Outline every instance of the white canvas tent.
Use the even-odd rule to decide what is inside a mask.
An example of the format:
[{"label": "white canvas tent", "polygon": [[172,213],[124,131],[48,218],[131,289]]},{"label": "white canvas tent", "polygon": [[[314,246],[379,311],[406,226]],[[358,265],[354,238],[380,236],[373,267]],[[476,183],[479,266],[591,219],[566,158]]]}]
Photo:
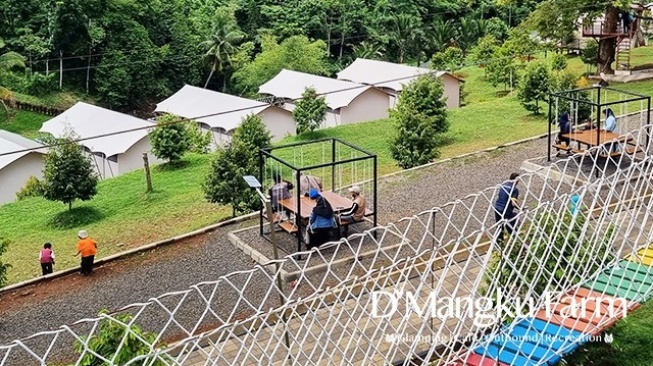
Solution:
[{"label": "white canvas tent", "polygon": [[99,176],[103,179],[117,176],[143,167],[142,153],[148,153],[150,164],[156,164],[160,162],[152,153],[148,133],[155,124],[151,122],[128,115],[78,101],[74,106],[52,119],[44,123],[40,131],[48,133],[57,138],[64,137],[69,131],[83,139],[80,143],[90,154]]},{"label": "white canvas tent", "polygon": [[354,62],[337,74],[337,78],[341,80],[345,80],[366,85],[373,85],[387,92],[390,96],[390,108],[394,107],[397,94],[401,92],[403,86],[422,74],[434,73],[438,77],[442,79],[444,90],[443,96],[447,99],[447,108],[458,108],[460,105],[460,88],[461,80],[446,71],[437,71],[425,68],[393,63],[382,61],[357,58]]},{"label": "white canvas tent", "polygon": [[202,128],[212,132],[213,138],[216,145],[221,145],[229,141],[231,133],[242,121],[247,115],[252,114],[260,116],[263,122],[271,133],[274,142],[289,134],[295,134],[295,123],[290,112],[286,110],[267,103],[257,101],[187,85],[185,85],[182,89],[158,104],[155,112],[172,114],[181,117],[196,120]]},{"label": "white canvas tent", "polygon": [[[13,153],[6,155],[0,155],[0,204],[11,202],[16,199],[16,195],[25,185],[28,179],[32,176],[41,179],[43,175],[44,161],[44,155],[46,151],[41,144],[18,135],[4,130],[0,130],[0,154]],[[29,149],[35,149],[37,150],[24,151]]]},{"label": "white canvas tent", "polygon": [[317,93],[324,96],[329,110],[326,120],[322,127],[331,127],[343,124],[355,123],[380,119],[388,117],[388,95],[376,88],[346,81],[294,71],[284,69],[272,79],[259,87],[259,93],[273,96],[286,100],[285,107],[290,110],[294,109],[294,101],[301,97],[306,88],[311,87],[315,89]]}]

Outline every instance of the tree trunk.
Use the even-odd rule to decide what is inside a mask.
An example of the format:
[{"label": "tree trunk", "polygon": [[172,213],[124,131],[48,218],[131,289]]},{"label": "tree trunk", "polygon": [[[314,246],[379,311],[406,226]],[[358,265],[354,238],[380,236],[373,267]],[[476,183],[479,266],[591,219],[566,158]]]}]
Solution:
[{"label": "tree trunk", "polygon": [[206,89],[214,73],[215,69],[215,67],[212,67],[211,70],[210,74],[207,79],[205,83],[204,88]]},{"label": "tree trunk", "polygon": [[59,87],[60,91],[62,89],[63,71],[63,51],[60,50],[60,59],[59,57],[60,63],[60,68],[59,83]]},{"label": "tree trunk", "polygon": [[72,208],[72,201],[68,202],[68,210],[70,211]]},{"label": "tree trunk", "polygon": [[91,58],[92,48],[90,45],[89,49],[89,53],[87,66],[86,79],[86,93],[89,94],[90,75],[91,63]]},{"label": "tree trunk", "polygon": [[[616,43],[616,38],[613,37],[601,39],[599,42],[599,50],[597,64],[597,72],[603,72],[607,74],[613,74],[614,72],[610,64],[615,61]],[[604,32],[613,34],[617,32],[618,24],[618,16],[619,10],[613,6],[608,6],[605,11]]]},{"label": "tree trunk", "polygon": [[343,18],[343,20],[341,34],[340,50],[339,55],[339,60],[341,60],[343,56],[343,52],[345,39],[346,29],[346,19],[344,14],[342,14]]},{"label": "tree trunk", "polygon": [[49,76],[49,58],[46,58],[46,76]]}]

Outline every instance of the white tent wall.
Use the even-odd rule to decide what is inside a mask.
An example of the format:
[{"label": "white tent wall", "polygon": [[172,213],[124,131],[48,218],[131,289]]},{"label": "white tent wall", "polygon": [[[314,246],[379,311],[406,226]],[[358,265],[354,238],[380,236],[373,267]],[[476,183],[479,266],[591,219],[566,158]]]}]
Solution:
[{"label": "white tent wall", "polygon": [[[144,168],[143,153],[147,152],[149,164],[151,166],[159,164],[164,161],[159,159],[151,152],[151,145],[148,137],[145,137],[131,147],[128,151],[123,154],[118,155],[117,162],[118,174],[124,174],[136,170]],[[110,161],[108,161],[112,164],[116,164]]]},{"label": "white tent wall", "polygon": [[371,88],[358,96],[346,107],[340,108],[341,124],[349,124],[376,120],[386,118],[388,118],[388,94],[376,89]]},{"label": "white tent wall", "polygon": [[443,93],[443,97],[446,98],[447,108],[452,109],[460,107],[460,93],[461,81],[452,76],[448,74],[444,74],[441,78],[443,82],[443,86],[444,88]]},{"label": "white tent wall", "polygon": [[43,179],[44,155],[34,152],[26,155],[14,161],[0,170],[0,204],[12,202],[16,200],[16,194],[23,188],[30,177],[33,176],[39,179]]},{"label": "white tent wall", "polygon": [[289,135],[295,135],[296,130],[296,126],[291,113],[283,109],[275,107],[269,107],[259,113],[259,115],[272,136],[272,142],[278,142],[286,136]]}]

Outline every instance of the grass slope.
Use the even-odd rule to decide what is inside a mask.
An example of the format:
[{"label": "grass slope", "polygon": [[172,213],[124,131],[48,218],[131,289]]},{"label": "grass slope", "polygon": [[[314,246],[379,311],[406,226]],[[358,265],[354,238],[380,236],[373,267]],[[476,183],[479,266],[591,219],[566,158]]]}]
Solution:
[{"label": "grass slope", "polygon": [[38,131],[44,122],[51,118],[51,117],[28,111],[15,111],[15,115],[8,121],[4,113],[0,114],[0,129],[1,129],[16,133],[32,139],[38,136]]},{"label": "grass slope", "polygon": [[[209,204],[202,198],[201,183],[209,168],[209,156],[190,156],[188,166],[173,172],[155,168],[153,174],[155,192],[148,195],[144,194],[144,180],[141,171],[101,182],[99,193],[91,202],[76,203],[73,215],[65,213],[65,205],[38,199],[31,199],[0,207],[0,236],[5,235],[14,242],[4,259],[15,267],[9,273],[11,283],[37,276],[40,269],[35,258],[44,241],[52,241],[59,258],[57,269],[78,264],[73,257],[76,231],[83,227],[101,242],[100,257],[153,241],[162,239],[210,224],[231,214],[229,209]],[[466,81],[467,106],[449,111],[451,128],[442,138],[441,159],[486,148],[544,133],[547,129],[544,115],[534,116],[522,108],[515,94],[506,94],[501,87],[496,89],[486,82],[483,68],[469,67],[459,71]],[[379,175],[399,170],[389,152],[389,141],[394,133],[394,126],[389,119],[320,130],[314,133],[284,138],[281,144],[322,137],[337,137],[378,154]],[[28,112],[18,112],[11,124],[0,123],[0,127],[33,137],[47,117]],[[653,81],[617,85],[622,89],[649,94],[653,89]],[[585,69],[579,58],[569,58],[569,69],[580,75]],[[53,226],[53,219],[69,223],[69,229],[58,229]],[[322,147],[317,147],[311,159],[318,160],[323,153]],[[115,245],[125,243],[120,247]]]},{"label": "grass slope", "polygon": [[612,344],[600,343],[592,343],[582,346],[574,353],[566,358],[563,364],[573,366],[612,366],[616,365],[623,366],[647,366],[652,364],[653,356],[653,334],[651,330],[653,326],[653,302],[650,301],[620,321],[612,328],[607,330],[605,334],[612,334],[614,340]]},{"label": "grass slope", "polygon": [[[216,222],[230,215],[230,210],[209,203],[204,199],[200,186],[208,171],[210,155],[192,155],[185,158],[187,165],[173,171],[160,166],[152,169],[152,178],[155,191],[149,194],[145,194],[145,180],[142,171],[133,172],[116,178],[100,182],[97,196],[89,202],[75,202],[72,211],[68,212],[65,205],[40,198],[31,198],[2,206],[0,210],[0,235],[12,240],[12,244],[3,259],[14,267],[9,272],[10,283],[38,276],[41,269],[37,260],[39,251],[45,241],[51,241],[57,257],[56,271],[78,265],[78,258],[74,258],[77,231],[83,228],[99,241],[99,258],[147,243],[187,232]],[[56,224],[63,224],[64,228],[59,228]]]}]

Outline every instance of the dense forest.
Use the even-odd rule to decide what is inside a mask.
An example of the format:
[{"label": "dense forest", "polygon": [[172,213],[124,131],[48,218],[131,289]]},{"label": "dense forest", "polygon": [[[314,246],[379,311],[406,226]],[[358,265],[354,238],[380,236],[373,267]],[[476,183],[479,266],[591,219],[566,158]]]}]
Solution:
[{"label": "dense forest", "polygon": [[[185,84],[199,85],[239,95],[255,95],[258,86],[284,67],[317,74],[332,75],[357,57],[376,58],[402,63],[420,64],[451,45],[462,51],[460,57],[464,57],[482,36],[491,35],[499,42],[505,41],[514,27],[533,17],[534,11],[544,5],[554,6],[559,0],[246,0],[0,0],[0,48],[0,53],[15,52],[24,57],[25,73],[0,73],[0,84],[18,92],[36,95],[62,89],[86,92],[104,106],[124,110],[147,110],[151,104],[172,93]],[[559,20],[556,24],[566,26],[565,34],[546,35],[555,38],[565,38],[574,28],[563,21],[579,11],[600,10],[605,4],[592,5],[588,0],[570,0],[557,8]],[[532,25],[548,31],[552,28],[548,22],[536,19]],[[545,17],[556,17],[547,10]]]}]

